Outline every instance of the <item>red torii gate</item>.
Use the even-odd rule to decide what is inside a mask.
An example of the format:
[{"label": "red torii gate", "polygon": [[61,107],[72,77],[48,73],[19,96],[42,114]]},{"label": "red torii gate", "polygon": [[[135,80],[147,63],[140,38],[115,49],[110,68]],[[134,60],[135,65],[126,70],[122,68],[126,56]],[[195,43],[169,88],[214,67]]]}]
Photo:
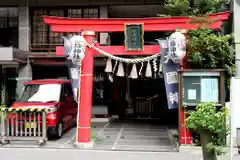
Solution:
[{"label": "red torii gate", "polygon": [[[163,31],[172,31],[176,30],[176,28],[189,30],[193,29],[197,29],[201,26],[198,24],[193,24],[189,23],[194,19],[187,17],[175,17],[153,18],[135,18],[103,19],[97,19],[75,18],[66,18],[62,17],[44,16],[44,22],[50,25],[52,32],[79,32],[80,30],[84,30],[84,36],[86,40],[90,45],[94,42],[95,32],[124,32],[124,24],[144,24],[144,32]],[[79,102],[81,107],[78,112],[79,117],[78,118],[79,122],[77,140],[78,140],[77,144],[84,146],[90,144],[91,138],[91,120],[92,98],[92,87],[93,75],[94,59],[94,55],[99,54],[96,51],[90,48],[86,48],[86,54],[84,59],[82,63],[81,86],[80,90],[81,90],[80,100]],[[143,51],[126,51],[124,46],[97,46],[102,50],[108,53],[116,55],[150,55],[154,54],[159,53],[160,49],[159,45],[145,45]],[[185,129],[184,124],[185,117],[184,110],[181,106],[179,109],[179,114],[180,144],[191,144],[191,134]],[[208,20],[214,20],[209,28],[216,29],[220,28],[224,20],[228,20],[229,12],[221,12],[223,13],[212,14],[208,16]],[[56,55],[60,56],[64,55],[64,46],[60,46],[56,48]],[[186,61],[182,67],[186,69]]]}]

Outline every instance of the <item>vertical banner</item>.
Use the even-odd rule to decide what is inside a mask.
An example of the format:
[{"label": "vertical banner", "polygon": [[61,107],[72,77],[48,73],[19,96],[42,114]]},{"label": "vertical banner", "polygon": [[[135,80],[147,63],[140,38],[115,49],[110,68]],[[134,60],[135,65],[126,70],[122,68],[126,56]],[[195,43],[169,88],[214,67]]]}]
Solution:
[{"label": "vertical banner", "polygon": [[68,60],[69,75],[70,77],[71,82],[74,95],[74,99],[77,103],[78,101],[78,100],[79,94],[78,96],[80,85],[80,71],[81,67],[79,65],[75,64],[70,60]]},{"label": "vertical banner", "polygon": [[177,70],[179,69],[180,65],[181,64],[174,63],[170,60],[169,59],[168,63],[164,63],[163,67],[164,77],[166,92],[168,103],[168,108],[171,109],[178,108],[178,74]]},{"label": "vertical banner", "polygon": [[63,37],[64,41],[65,55],[66,56],[68,57],[67,66],[68,64],[70,78],[74,95],[74,99],[77,103],[78,101],[80,85],[81,64],[81,62],[85,55],[85,40],[83,36],[77,35],[78,36],[68,37]]},{"label": "vertical banner", "polygon": [[174,63],[170,57],[169,50],[169,45],[171,48],[169,41],[170,40],[159,40],[161,51],[161,62],[163,65],[163,71],[165,84],[167,100],[168,102],[168,107],[169,109],[173,109],[178,108],[178,74],[177,70],[180,68],[180,64],[178,63]]}]

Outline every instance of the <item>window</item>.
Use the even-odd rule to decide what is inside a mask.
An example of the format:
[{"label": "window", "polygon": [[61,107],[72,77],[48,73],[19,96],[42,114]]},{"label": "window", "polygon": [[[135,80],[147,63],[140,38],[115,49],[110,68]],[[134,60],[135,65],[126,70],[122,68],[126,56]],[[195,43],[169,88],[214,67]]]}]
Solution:
[{"label": "window", "polygon": [[66,83],[64,87],[65,93],[67,96],[68,97],[72,97],[73,96],[73,92],[72,87],[70,83],[67,84]]},{"label": "window", "polygon": [[68,9],[68,17],[75,18],[83,17],[82,14],[82,12],[83,14],[82,9]]},{"label": "window", "polygon": [[59,84],[28,84],[30,85],[26,85],[24,90],[22,94],[18,100],[18,101],[23,102],[40,102],[44,103],[51,102],[58,102],[60,97],[61,87],[61,85]]},{"label": "window", "polygon": [[[53,46],[54,47],[57,45],[62,45],[63,43],[63,39],[61,38],[63,35],[63,33],[59,33],[53,32],[50,30],[49,31],[49,36],[48,34],[50,48],[51,47]],[[50,11],[49,9],[49,14],[47,15],[52,16],[64,17],[64,10],[55,9],[51,9]]]},{"label": "window", "polygon": [[32,47],[35,47],[35,43],[37,45],[46,44],[48,43],[47,39],[48,31],[48,26],[44,24],[43,17],[43,15],[47,15],[48,13],[46,9],[37,9],[39,10],[34,10],[32,14],[33,15],[32,20],[32,33],[35,33],[33,34],[32,35]]},{"label": "window", "polygon": [[55,47],[59,45],[63,45],[63,39],[60,37],[64,35],[64,33],[55,33],[51,31],[49,26],[45,24],[44,23],[43,17],[44,15],[55,16],[63,17],[82,18],[98,18],[99,16],[99,8],[79,8],[67,9],[47,8],[32,8],[31,12],[32,18],[31,16],[32,24],[32,35],[31,50],[38,51],[55,51]]},{"label": "window", "polygon": [[73,92],[71,84],[70,83],[68,84],[64,84],[63,87],[61,97],[62,100],[64,101],[68,100],[65,98],[72,98],[73,96]]},{"label": "window", "polygon": [[0,8],[0,36],[1,34],[0,42],[0,46],[7,47],[13,46],[14,48],[18,48],[18,8]]}]

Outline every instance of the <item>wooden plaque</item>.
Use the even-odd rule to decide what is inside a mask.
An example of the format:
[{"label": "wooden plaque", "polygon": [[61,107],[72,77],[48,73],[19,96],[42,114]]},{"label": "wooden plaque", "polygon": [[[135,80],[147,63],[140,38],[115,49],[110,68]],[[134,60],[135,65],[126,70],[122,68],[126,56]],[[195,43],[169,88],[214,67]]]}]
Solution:
[{"label": "wooden plaque", "polygon": [[127,51],[140,51],[144,50],[144,37],[143,24],[125,24],[125,47]]}]

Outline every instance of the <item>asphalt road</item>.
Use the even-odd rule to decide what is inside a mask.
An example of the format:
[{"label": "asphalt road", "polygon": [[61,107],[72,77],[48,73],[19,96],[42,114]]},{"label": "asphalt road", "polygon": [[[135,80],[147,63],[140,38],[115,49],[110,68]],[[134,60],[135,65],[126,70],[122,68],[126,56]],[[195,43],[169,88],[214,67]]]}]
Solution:
[{"label": "asphalt road", "polygon": [[[110,151],[88,150],[66,149],[56,149],[24,148],[0,148],[0,159],[3,160],[54,160],[52,159],[61,160],[81,160],[79,159],[86,160],[140,160],[193,160],[201,160],[201,156],[196,154],[192,154],[168,152],[142,152],[120,151]],[[232,159],[235,160],[239,160],[240,156],[236,156]],[[219,160],[229,160],[228,157],[223,157]]]},{"label": "asphalt road", "polygon": [[[139,146],[144,146],[145,151],[149,148],[149,144],[145,145],[144,139],[150,143],[150,140],[155,141],[161,134],[160,133],[168,133],[163,130],[161,130],[165,132],[159,132],[159,128],[149,126],[141,127],[140,128],[136,125],[126,125],[121,123],[120,128],[118,124],[112,125],[105,127],[106,130],[104,132],[105,136],[111,137],[101,143],[97,144],[92,150],[82,150],[74,148],[72,144],[75,133],[74,129],[66,134],[65,133],[66,139],[63,138],[56,142],[48,142],[47,145],[40,148],[38,146],[28,145],[24,145],[12,144],[4,146],[0,146],[0,160],[61,160],[177,160],[202,160],[201,155],[197,154],[198,153],[194,154],[174,152],[160,152],[156,149],[157,152],[123,151],[118,151],[116,150],[130,149],[125,146],[126,143],[132,151],[133,146],[136,150],[139,150]],[[104,128],[105,124],[97,125],[96,131],[100,131]],[[240,156],[235,156],[232,160],[240,160]],[[218,160],[229,160],[229,157],[223,157]],[[139,136],[136,132],[140,134],[140,139],[135,137]],[[155,134],[157,129],[158,135]],[[99,151],[95,149],[99,147]],[[105,151],[110,148],[111,150]],[[120,138],[124,137],[124,139]],[[116,138],[119,137],[120,139]],[[144,128],[144,130],[141,129]]]}]

